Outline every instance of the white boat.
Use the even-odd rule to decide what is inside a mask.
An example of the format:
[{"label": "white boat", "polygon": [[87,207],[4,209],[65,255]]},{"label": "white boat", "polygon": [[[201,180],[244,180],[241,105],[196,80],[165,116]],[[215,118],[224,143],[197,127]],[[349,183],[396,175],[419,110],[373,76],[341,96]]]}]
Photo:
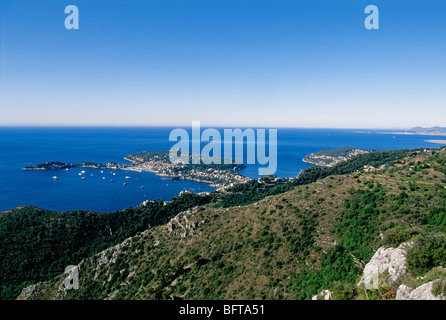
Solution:
[{"label": "white boat", "polygon": [[81,173],[77,174],[80,176],[83,174]]},{"label": "white boat", "polygon": [[86,171],[81,171],[82,174],[86,173],[84,172]]},{"label": "white boat", "polygon": [[128,176],[126,176],[125,179],[130,179],[130,177]]},{"label": "white boat", "polygon": [[58,179],[58,177],[56,176],[51,177],[54,179]]}]

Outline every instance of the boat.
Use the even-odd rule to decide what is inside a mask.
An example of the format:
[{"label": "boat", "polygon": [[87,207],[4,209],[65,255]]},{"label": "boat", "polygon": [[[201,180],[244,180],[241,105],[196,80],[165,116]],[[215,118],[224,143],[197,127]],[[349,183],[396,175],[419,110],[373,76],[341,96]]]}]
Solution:
[{"label": "boat", "polygon": [[130,179],[130,177],[128,176],[126,176],[125,179]]},{"label": "boat", "polygon": [[123,186],[126,186],[128,184],[124,183],[123,182]]},{"label": "boat", "polygon": [[141,186],[141,189],[144,189],[144,186]]},{"label": "boat", "polygon": [[81,171],[82,174],[86,173],[84,172],[86,171]]},{"label": "boat", "polygon": [[51,177],[54,179],[58,179],[58,177],[56,176]]},{"label": "boat", "polygon": [[81,180],[86,180],[86,178],[85,177],[81,177]]},{"label": "boat", "polygon": [[83,175],[81,174],[83,173],[78,173],[79,176]]},{"label": "boat", "polygon": [[114,182],[114,180],[110,180],[110,182]]}]

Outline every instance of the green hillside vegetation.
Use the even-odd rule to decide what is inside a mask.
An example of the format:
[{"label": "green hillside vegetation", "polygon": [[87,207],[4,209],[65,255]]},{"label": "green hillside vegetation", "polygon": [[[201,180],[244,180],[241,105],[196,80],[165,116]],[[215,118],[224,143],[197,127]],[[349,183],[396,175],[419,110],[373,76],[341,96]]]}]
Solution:
[{"label": "green hillside vegetation", "polygon": [[377,167],[385,164],[389,164],[409,156],[413,156],[417,154],[417,150],[394,150],[390,151],[376,152],[359,155],[348,161],[342,162],[332,167],[318,167],[314,166],[302,171],[296,179],[278,179],[280,180],[272,184],[272,179],[264,178],[266,182],[262,184],[255,180],[242,184],[237,185],[229,189],[230,193],[220,197],[218,205],[226,207],[250,204],[271,195],[276,195],[290,190],[298,186],[305,185],[333,175],[341,175],[350,174],[363,169],[364,165],[371,165]]},{"label": "green hillside vegetation", "polygon": [[166,223],[169,219],[178,213],[192,207],[209,202],[209,198],[205,196],[199,196],[193,193],[186,193],[175,197],[167,204],[159,200],[154,202],[147,206],[142,206],[109,213],[82,211],[57,212],[33,207],[21,207],[0,214],[0,287],[1,299],[13,299],[18,295],[23,287],[41,281],[48,280],[61,272],[70,262],[79,263],[82,259],[116,244],[133,235],[150,227]]},{"label": "green hillside vegetation", "polygon": [[[295,179],[275,179],[271,177],[236,186],[229,192],[215,192],[205,196],[184,194],[165,205],[161,202],[113,213],[71,212],[61,213],[28,207],[0,214],[0,241],[5,244],[0,250],[2,299],[16,298],[23,286],[52,279],[35,292],[35,298],[52,298],[56,293],[65,265],[81,263],[80,290],[69,290],[65,299],[168,299],[175,298],[200,299],[308,299],[323,289],[332,289],[338,299],[363,297],[355,286],[363,267],[380,245],[395,246],[412,238],[426,245],[415,247],[408,255],[409,269],[415,280],[417,275],[433,273],[438,266],[445,265],[444,238],[446,231],[446,150],[424,153],[417,149],[364,154],[331,168],[310,167]],[[367,292],[367,297],[392,298],[392,287],[380,292]],[[125,244],[100,255],[95,254],[131,236],[135,236]],[[375,172],[367,173],[361,171],[365,164],[385,167]],[[168,221],[180,212],[181,223]]]}]

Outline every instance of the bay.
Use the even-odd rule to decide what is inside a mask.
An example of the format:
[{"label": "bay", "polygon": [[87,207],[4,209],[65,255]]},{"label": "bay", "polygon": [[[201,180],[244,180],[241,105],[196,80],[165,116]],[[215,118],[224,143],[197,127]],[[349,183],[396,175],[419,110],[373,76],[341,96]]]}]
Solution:
[{"label": "bay", "polygon": [[[173,128],[161,127],[130,128],[122,127],[0,127],[0,211],[8,210],[19,206],[28,205],[59,211],[76,210],[114,211],[136,206],[149,199],[161,199],[166,201],[185,190],[196,192],[207,192],[215,189],[205,184],[192,181],[163,179],[153,173],[113,170],[85,169],[78,169],[50,171],[22,171],[23,167],[51,161],[59,161],[68,163],[86,161],[105,163],[110,162],[129,163],[123,159],[128,154],[143,151],[158,151],[171,149],[175,142],[169,141],[169,134]],[[279,128],[277,148],[277,177],[295,177],[302,170],[310,166],[301,160],[308,154],[322,150],[334,149],[346,146],[369,150],[382,150],[408,148],[438,148],[440,145],[425,141],[439,137],[422,135],[400,135],[373,133],[359,133],[355,130],[337,129],[295,129]],[[249,165],[239,173],[255,179],[259,177],[258,170],[259,165]],[[85,180],[80,179],[79,174],[81,170],[85,171]]]}]

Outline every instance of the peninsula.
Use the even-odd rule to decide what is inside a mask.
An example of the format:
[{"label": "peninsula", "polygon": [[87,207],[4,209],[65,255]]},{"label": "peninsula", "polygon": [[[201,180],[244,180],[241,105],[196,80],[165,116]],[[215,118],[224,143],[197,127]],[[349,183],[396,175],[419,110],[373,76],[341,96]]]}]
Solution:
[{"label": "peninsula", "polygon": [[[220,188],[226,188],[238,183],[243,183],[252,180],[238,173],[237,170],[245,168],[245,165],[237,163],[233,160],[228,164],[205,164],[200,160],[200,164],[174,164],[169,161],[169,151],[147,152],[145,151],[128,155],[124,159],[132,163],[130,164],[119,164],[112,162],[106,164],[90,162],[66,163],[54,161],[23,168],[23,170],[55,170],[77,168],[112,169],[117,170],[128,170],[142,172],[153,172],[159,176],[174,179],[183,179],[206,183],[213,187]],[[188,156],[192,158],[192,153]]]},{"label": "peninsula", "polygon": [[91,162],[68,163],[64,163],[59,161],[52,161],[50,162],[46,162],[42,164],[31,166],[24,167],[23,170],[58,170],[62,169],[81,168],[108,169],[127,169],[130,165],[121,165],[113,162],[104,164]]},{"label": "peninsula", "polygon": [[324,167],[331,167],[341,162],[346,161],[358,155],[367,153],[371,152],[365,150],[357,149],[349,147],[345,147],[332,150],[324,150],[305,156],[302,161],[308,163]]}]

